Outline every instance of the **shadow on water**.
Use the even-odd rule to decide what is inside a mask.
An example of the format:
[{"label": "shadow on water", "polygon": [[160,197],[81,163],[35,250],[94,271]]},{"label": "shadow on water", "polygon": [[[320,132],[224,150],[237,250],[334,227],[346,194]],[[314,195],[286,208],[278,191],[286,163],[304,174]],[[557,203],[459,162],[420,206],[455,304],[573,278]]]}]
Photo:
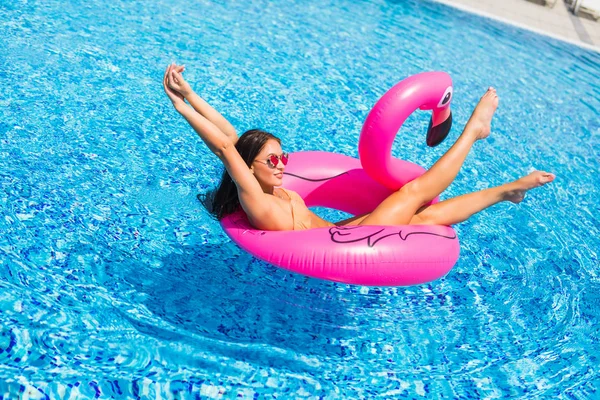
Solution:
[{"label": "shadow on water", "polygon": [[[335,358],[348,355],[340,342],[357,336],[358,327],[352,315],[354,306],[351,296],[337,284],[308,278],[274,267],[243,252],[232,241],[217,245],[205,244],[195,248],[179,248],[183,254],[172,254],[160,259],[162,265],[148,266],[142,261],[124,257],[118,262],[107,263],[107,275],[121,282],[116,286],[102,282],[119,296],[127,296],[130,303],[134,298],[143,299],[138,305],[133,304],[136,312],[120,310],[122,315],[142,334],[164,341],[181,343],[191,346],[198,352],[207,351],[212,355],[219,355],[249,362],[259,362],[268,358],[269,365],[274,366],[280,363],[295,370],[302,369],[301,365],[291,366],[300,356]],[[124,282],[131,286],[135,294],[121,286]],[[141,304],[152,314],[149,318],[143,308]]]}]

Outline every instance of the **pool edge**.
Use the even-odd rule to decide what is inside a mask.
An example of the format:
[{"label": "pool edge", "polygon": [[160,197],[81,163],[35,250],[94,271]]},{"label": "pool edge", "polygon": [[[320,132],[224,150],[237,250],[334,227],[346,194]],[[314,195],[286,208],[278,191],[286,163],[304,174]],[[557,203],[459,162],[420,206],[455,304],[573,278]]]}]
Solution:
[{"label": "pool edge", "polygon": [[471,7],[461,4],[456,3],[450,0],[428,0],[430,1],[438,3],[483,17],[498,21],[510,25],[523,29],[567,43],[595,52],[600,54],[600,47],[592,45],[579,41],[577,41],[567,38],[545,31],[505,18]]}]

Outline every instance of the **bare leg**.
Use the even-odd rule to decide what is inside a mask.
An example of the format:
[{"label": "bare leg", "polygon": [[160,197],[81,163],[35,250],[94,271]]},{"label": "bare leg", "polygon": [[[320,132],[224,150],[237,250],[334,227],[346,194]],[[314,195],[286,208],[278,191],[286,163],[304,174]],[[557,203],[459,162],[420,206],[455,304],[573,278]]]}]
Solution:
[{"label": "bare leg", "polygon": [[409,183],[415,186],[417,191],[421,194],[425,203],[431,200],[440,194],[453,182],[456,177],[475,141],[489,137],[491,129],[491,121],[494,113],[498,105],[498,97],[494,88],[490,88],[483,96],[473,112],[460,137],[448,151],[425,173],[420,177]]},{"label": "bare leg", "polygon": [[494,89],[490,88],[482,97],[461,135],[451,148],[427,171],[421,176],[410,182],[386,199],[368,216],[362,220],[359,224],[372,225],[398,225],[407,224],[421,206],[436,197],[450,185],[455,178],[475,141],[486,138],[490,134],[491,126],[491,120],[498,104],[498,98]]},{"label": "bare leg", "polygon": [[510,201],[514,203],[518,203],[523,200],[525,193],[529,190],[546,184],[554,180],[555,176],[553,174],[541,171],[536,171],[516,181],[500,186],[456,197],[430,206],[424,207],[411,219],[410,224],[425,224],[450,225],[463,222],[476,213],[497,203],[503,201]]}]

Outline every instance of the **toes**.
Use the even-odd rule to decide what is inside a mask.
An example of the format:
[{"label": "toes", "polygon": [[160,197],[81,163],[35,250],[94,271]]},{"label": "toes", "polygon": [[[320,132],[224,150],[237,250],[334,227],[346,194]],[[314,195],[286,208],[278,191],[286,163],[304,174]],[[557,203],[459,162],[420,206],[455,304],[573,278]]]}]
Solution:
[{"label": "toes", "polygon": [[553,181],[555,179],[555,175],[551,173],[544,172],[540,172],[538,178],[537,176],[537,181],[542,185]]},{"label": "toes", "polygon": [[542,183],[548,183],[554,180],[555,176],[551,175],[546,175],[542,177]]},{"label": "toes", "polygon": [[548,172],[544,172],[543,176],[546,181],[546,182],[550,182],[554,180],[555,177],[557,176],[552,173]]},{"label": "toes", "polygon": [[494,88],[490,87],[484,95],[483,98],[497,98],[498,96],[496,91]]}]

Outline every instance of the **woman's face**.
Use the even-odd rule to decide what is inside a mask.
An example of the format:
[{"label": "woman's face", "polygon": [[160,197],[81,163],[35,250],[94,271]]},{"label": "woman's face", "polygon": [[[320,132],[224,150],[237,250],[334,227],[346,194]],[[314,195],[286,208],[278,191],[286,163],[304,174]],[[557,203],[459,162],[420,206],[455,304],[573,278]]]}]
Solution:
[{"label": "woman's face", "polygon": [[[269,189],[272,187],[282,185],[283,172],[285,167],[281,159],[283,151],[279,143],[275,140],[269,139],[263,147],[253,162],[251,168],[256,178],[263,189]],[[276,156],[277,158],[275,167],[269,160],[273,158],[272,156]]]}]

